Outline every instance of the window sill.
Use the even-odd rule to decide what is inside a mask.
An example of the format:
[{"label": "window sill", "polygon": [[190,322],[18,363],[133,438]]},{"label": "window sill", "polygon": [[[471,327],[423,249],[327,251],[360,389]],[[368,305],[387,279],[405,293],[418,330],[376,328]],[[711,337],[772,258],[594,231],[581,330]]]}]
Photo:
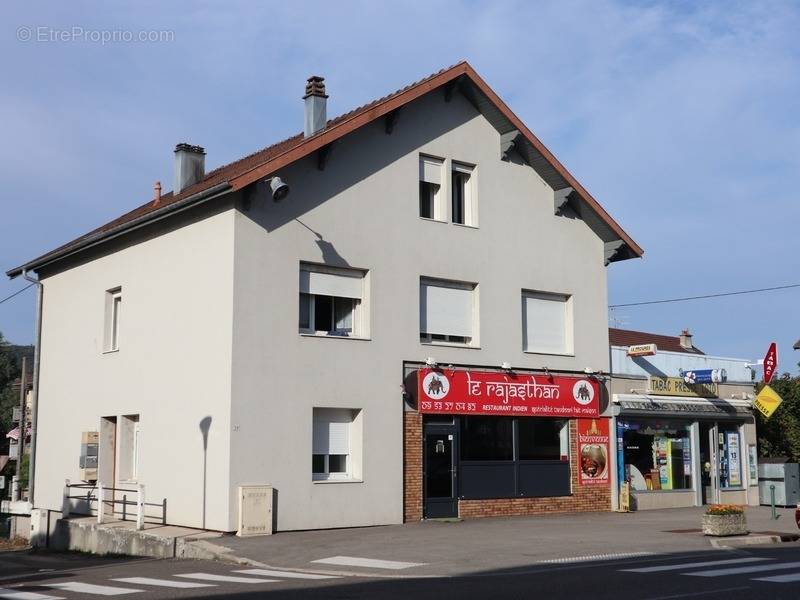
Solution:
[{"label": "window sill", "polygon": [[299,332],[300,337],[311,338],[333,339],[344,340],[372,341],[370,337],[356,336],[342,336]]},{"label": "window sill", "polygon": [[482,348],[479,346],[471,345],[455,343],[451,342],[445,342],[429,341],[431,342],[424,341],[420,341],[420,344],[424,346],[438,346],[458,348],[479,350]]},{"label": "window sill", "polygon": [[423,221],[430,222],[445,224],[449,223],[448,222],[447,220],[418,216],[419,219]]},{"label": "window sill", "polygon": [[119,352],[119,348],[114,349],[106,350],[102,351],[102,354],[112,354],[117,353]]},{"label": "window sill", "polygon": [[453,222],[450,224],[460,227],[464,228],[477,230],[480,227],[477,225],[472,225],[460,223]]},{"label": "window sill", "polygon": [[526,354],[540,355],[549,356],[560,356],[574,358],[576,354],[568,352],[566,353],[556,352],[551,352],[531,350],[522,350]]},{"label": "window sill", "polygon": [[363,479],[320,479],[316,480],[312,480],[312,484],[344,484],[363,483]]}]

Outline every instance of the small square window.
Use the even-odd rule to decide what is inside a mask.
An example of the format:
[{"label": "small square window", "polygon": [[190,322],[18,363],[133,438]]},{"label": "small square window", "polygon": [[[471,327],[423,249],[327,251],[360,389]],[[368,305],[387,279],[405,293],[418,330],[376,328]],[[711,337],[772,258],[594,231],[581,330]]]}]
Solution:
[{"label": "small square window", "polygon": [[361,460],[360,456],[361,440],[361,411],[352,409],[324,408],[313,408],[312,450],[312,480],[346,480],[359,479],[361,475]]},{"label": "small square window", "polygon": [[523,346],[524,351],[548,354],[571,354],[573,350],[572,300],[570,296],[559,294],[523,291],[522,298]]},{"label": "small square window", "polygon": [[432,343],[440,342],[467,345],[473,345],[477,339],[476,308],[477,301],[476,285],[472,284],[434,279],[420,278],[420,325],[419,333],[421,342]]},{"label": "small square window", "polygon": [[347,337],[354,336],[364,337],[367,333],[366,312],[363,307],[365,272],[346,269],[336,269],[319,265],[301,264],[299,291],[299,332],[310,334]]}]

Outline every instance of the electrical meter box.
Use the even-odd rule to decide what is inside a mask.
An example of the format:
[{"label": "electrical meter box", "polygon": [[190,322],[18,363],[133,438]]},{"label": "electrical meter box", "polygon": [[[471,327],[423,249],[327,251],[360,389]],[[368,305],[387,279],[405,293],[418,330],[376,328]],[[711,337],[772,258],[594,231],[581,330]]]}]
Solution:
[{"label": "electrical meter box", "polygon": [[80,473],[80,477],[83,481],[92,482],[97,480],[98,464],[99,432],[93,431],[82,432],[81,443],[81,450],[79,462]]}]

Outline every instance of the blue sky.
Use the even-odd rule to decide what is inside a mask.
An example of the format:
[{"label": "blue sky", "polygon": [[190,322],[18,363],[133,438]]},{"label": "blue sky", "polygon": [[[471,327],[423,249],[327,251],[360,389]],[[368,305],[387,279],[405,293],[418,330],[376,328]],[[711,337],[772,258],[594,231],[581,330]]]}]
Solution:
[{"label": "blue sky", "polygon": [[[440,1],[436,2],[138,2],[134,4],[89,2],[4,2],[0,8],[0,204],[0,260],[3,271],[92,229],[150,198],[156,179],[171,187],[172,149],[181,140],[205,146],[210,169],[302,130],[302,93],[306,76],[325,75],[329,93],[329,115],[339,114],[465,58],[646,251],[645,258],[609,266],[609,299],[611,304],[800,283],[800,193],[796,190],[800,163],[800,39],[800,5],[795,2],[529,2]],[[611,315],[619,326],[674,335],[689,326],[698,346],[710,354],[761,359],[770,341],[778,341],[782,370],[795,370],[800,354],[790,348],[800,336],[800,288],[774,293],[616,310]],[[35,297],[32,289],[0,306],[0,332],[18,344],[33,341]],[[168,31],[170,42],[92,42],[98,31]],[[21,288],[24,282],[0,280],[0,299]],[[73,40],[48,41],[73,27],[83,28]],[[35,40],[19,41],[29,31]]]}]

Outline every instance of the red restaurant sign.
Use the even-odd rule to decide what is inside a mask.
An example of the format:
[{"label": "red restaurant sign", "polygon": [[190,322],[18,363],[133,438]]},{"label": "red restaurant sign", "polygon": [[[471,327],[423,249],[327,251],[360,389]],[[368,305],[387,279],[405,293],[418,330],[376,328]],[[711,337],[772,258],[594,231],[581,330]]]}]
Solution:
[{"label": "red restaurant sign", "polygon": [[442,414],[518,415],[560,417],[595,417],[599,415],[599,384],[592,379],[541,375],[530,375],[496,372],[419,369],[418,374],[418,408],[421,413]]}]

